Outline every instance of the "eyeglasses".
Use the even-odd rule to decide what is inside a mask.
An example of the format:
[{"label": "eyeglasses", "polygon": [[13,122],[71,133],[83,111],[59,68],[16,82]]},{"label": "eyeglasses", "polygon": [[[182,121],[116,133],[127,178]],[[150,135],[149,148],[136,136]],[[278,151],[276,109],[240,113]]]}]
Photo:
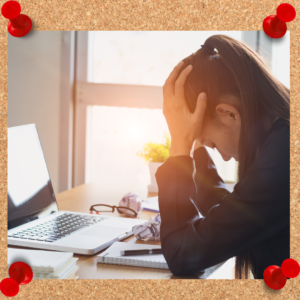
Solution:
[{"label": "eyeglasses", "polygon": [[[97,213],[102,212],[114,212],[115,210],[115,209],[121,214],[125,214],[135,218],[136,217],[138,216],[138,212],[130,208],[125,207],[121,206],[114,206],[102,204],[98,204],[96,205],[92,205],[90,208],[90,212],[94,212],[93,211]],[[95,208],[96,207],[98,208]]]}]

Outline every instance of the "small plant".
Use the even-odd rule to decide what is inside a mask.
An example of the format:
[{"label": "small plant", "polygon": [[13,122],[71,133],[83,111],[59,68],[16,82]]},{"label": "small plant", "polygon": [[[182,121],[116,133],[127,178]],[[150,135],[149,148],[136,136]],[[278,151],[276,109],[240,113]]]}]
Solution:
[{"label": "small plant", "polygon": [[151,143],[151,142],[144,145],[144,149],[136,154],[139,156],[146,160],[144,161],[157,162],[165,162],[169,156],[169,151],[171,143],[171,139],[169,135],[165,132],[164,135],[164,142],[162,143]]}]

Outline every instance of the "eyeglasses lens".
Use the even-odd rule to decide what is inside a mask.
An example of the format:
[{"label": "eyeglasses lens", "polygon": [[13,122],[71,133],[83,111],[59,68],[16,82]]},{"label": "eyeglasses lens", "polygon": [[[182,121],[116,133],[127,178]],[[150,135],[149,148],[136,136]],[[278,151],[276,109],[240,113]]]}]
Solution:
[{"label": "eyeglasses lens", "polygon": [[130,210],[126,208],[117,208],[118,212],[122,214],[126,214],[131,216],[135,216],[137,214],[131,210]]}]

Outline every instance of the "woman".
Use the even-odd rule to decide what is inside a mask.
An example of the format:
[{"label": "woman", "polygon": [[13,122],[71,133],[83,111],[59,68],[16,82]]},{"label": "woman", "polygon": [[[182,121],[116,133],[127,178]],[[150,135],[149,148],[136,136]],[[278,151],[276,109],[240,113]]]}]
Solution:
[{"label": "woman", "polygon": [[[256,279],[262,279],[265,268],[271,265],[279,265],[290,256],[289,248],[290,188],[289,175],[289,129],[290,115],[289,90],[273,76],[266,65],[258,55],[244,44],[226,36],[216,35],[208,38],[202,48],[178,64],[167,79],[163,88],[164,100],[163,112],[168,124],[171,136],[170,158],[157,170],[156,176],[159,189],[159,202],[161,217],[161,240],[163,253],[172,273],[179,276],[192,274],[236,256],[236,278],[248,278],[250,269]],[[209,155],[204,146],[215,148],[219,151],[225,161],[233,158],[239,162],[238,181],[232,193],[226,190],[225,184],[219,176]],[[193,158],[189,155],[194,144]]]}]

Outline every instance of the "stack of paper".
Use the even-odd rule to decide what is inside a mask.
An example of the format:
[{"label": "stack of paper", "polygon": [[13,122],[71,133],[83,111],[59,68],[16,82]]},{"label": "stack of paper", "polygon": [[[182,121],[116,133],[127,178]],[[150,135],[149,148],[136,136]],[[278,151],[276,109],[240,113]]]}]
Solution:
[{"label": "stack of paper", "polygon": [[8,269],[13,262],[21,261],[27,263],[31,268],[33,272],[33,279],[75,279],[79,278],[75,274],[79,268],[76,264],[77,258],[73,258],[73,253],[69,252],[58,252],[50,251],[19,249],[8,248]]}]

